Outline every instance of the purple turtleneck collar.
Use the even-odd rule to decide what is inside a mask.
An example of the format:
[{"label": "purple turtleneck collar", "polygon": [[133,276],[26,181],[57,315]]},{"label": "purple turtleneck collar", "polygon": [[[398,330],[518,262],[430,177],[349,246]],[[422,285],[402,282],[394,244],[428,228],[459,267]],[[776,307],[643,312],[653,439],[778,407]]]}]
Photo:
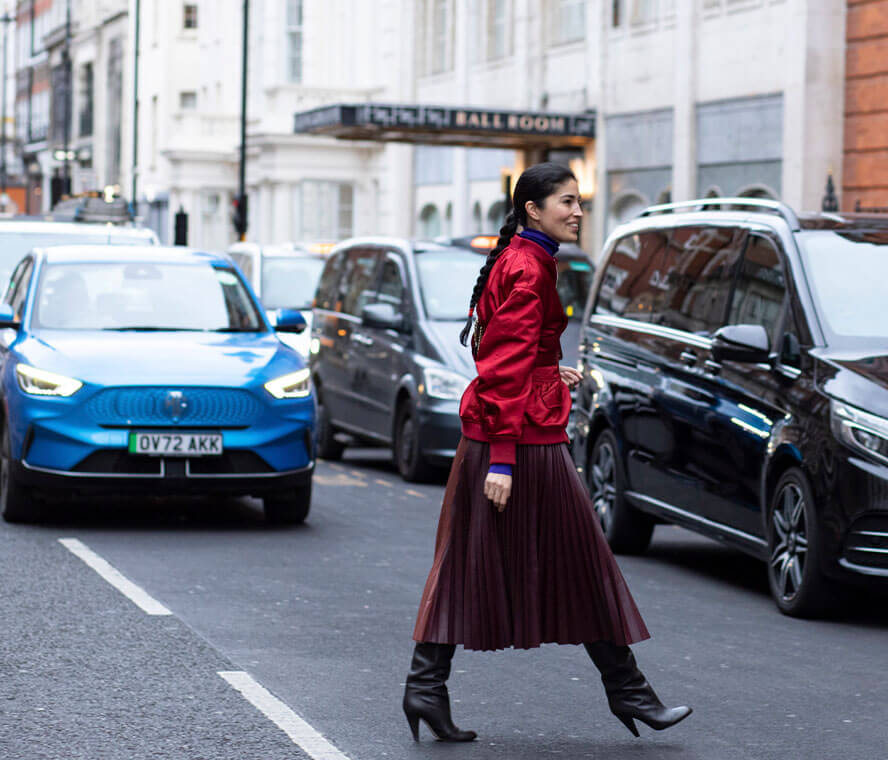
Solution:
[{"label": "purple turtleneck collar", "polygon": [[527,239],[539,245],[551,255],[554,257],[559,249],[559,243],[543,232],[535,229],[527,228],[518,233],[520,237]]}]

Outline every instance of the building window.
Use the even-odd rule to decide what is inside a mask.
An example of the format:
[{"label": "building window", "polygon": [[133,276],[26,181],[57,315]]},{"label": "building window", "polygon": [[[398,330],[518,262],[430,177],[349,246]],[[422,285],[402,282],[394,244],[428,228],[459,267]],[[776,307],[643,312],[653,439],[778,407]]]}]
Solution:
[{"label": "building window", "polygon": [[194,110],[197,106],[197,93],[193,91],[183,91],[179,93],[179,102],[180,110]]},{"label": "building window", "polygon": [[287,80],[292,83],[301,83],[303,79],[303,0],[287,0]]},{"label": "building window", "polygon": [[51,110],[51,141],[62,143],[68,135],[68,128],[70,121],[68,116],[69,102],[68,71],[63,63],[51,69],[51,87],[52,91]]},{"label": "building window", "polygon": [[93,132],[94,83],[93,63],[85,63],[80,69],[79,126],[79,136],[90,136]]},{"label": "building window", "polygon": [[509,53],[507,0],[487,0],[487,35],[486,54],[487,60],[497,60],[503,58]]},{"label": "building window", "polygon": [[353,235],[354,203],[353,184],[328,181],[304,181],[301,183],[302,211],[301,237],[307,241],[327,242],[336,241]]},{"label": "building window", "polygon": [[419,8],[419,30],[417,51],[419,55],[419,70],[424,75],[434,75],[453,70],[453,0],[423,0]]},{"label": "building window", "polygon": [[419,237],[431,239],[441,235],[441,218],[440,213],[436,205],[432,204],[427,204],[422,208],[419,219],[420,225]]},{"label": "building window", "polygon": [[[628,22],[631,26],[645,26],[655,23],[658,17],[657,8],[657,0],[612,0],[611,9],[612,26],[615,28],[623,26]],[[662,10],[666,16],[670,14],[669,2],[664,2]]]},{"label": "building window", "polygon": [[198,29],[198,7],[196,3],[185,3],[183,9],[183,29]]},{"label": "building window", "polygon": [[585,0],[553,0],[550,16],[550,38],[551,44],[556,45],[579,41],[585,39]]}]

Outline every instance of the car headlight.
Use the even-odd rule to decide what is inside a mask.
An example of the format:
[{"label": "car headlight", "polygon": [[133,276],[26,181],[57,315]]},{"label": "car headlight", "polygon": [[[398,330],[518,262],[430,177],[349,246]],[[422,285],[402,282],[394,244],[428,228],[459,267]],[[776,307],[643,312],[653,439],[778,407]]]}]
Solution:
[{"label": "car headlight", "polygon": [[874,415],[835,400],[831,400],[831,425],[834,433],[844,442],[850,446],[876,457],[883,462],[888,463],[888,419]]},{"label": "car headlight", "polygon": [[441,368],[424,368],[425,394],[434,398],[450,400],[459,400],[470,382],[466,377],[458,373]]},{"label": "car headlight", "polygon": [[274,398],[281,399],[303,398],[308,396],[311,391],[310,371],[306,368],[298,371],[281,376],[265,383],[264,387]]},{"label": "car headlight", "polygon": [[45,370],[40,369],[24,364],[18,364],[15,369],[16,375],[20,388],[26,393],[34,395],[64,397],[69,397],[82,387],[82,381]]}]

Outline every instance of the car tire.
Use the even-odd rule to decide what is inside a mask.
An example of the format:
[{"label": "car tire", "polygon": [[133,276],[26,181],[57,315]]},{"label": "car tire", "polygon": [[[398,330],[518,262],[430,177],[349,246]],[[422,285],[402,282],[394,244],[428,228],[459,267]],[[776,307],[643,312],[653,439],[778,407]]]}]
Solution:
[{"label": "car tire", "polygon": [[625,498],[625,478],[616,437],[610,429],[603,429],[596,438],[589,456],[587,470],[587,481],[593,508],[613,552],[625,554],[641,554],[649,547],[655,523],[653,518],[631,506]]},{"label": "car tire", "polygon": [[804,618],[821,616],[829,612],[835,604],[834,585],[822,574],[820,533],[812,489],[803,470],[794,467],[787,470],[778,481],[771,495],[767,516],[768,564],[768,577],[770,590],[778,609],[787,616]]},{"label": "car tire", "polygon": [[329,420],[329,413],[319,396],[317,407],[316,424],[316,434],[317,456],[330,461],[337,461],[342,458],[345,446],[334,438],[336,431]]},{"label": "car tire", "polygon": [[0,427],[0,484],[0,510],[5,521],[12,523],[25,523],[35,521],[39,516],[39,511],[34,502],[34,495],[33,490],[22,485],[13,472],[8,426],[5,419]]},{"label": "car tire", "polygon": [[304,523],[310,511],[312,491],[312,484],[310,480],[307,484],[295,488],[289,491],[276,493],[263,498],[263,504],[266,523],[274,525],[296,525]]},{"label": "car tire", "polygon": [[434,467],[424,460],[420,450],[415,408],[407,401],[399,407],[396,419],[393,453],[394,462],[403,479],[409,482],[426,482],[433,478],[436,471]]}]

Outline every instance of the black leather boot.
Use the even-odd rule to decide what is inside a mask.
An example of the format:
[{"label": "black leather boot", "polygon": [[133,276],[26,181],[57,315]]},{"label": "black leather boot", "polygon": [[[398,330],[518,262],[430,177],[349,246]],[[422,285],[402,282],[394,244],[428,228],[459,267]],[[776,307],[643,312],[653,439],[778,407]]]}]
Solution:
[{"label": "black leather boot", "polygon": [[452,722],[448,692],[446,684],[451,668],[451,661],[455,651],[455,646],[435,643],[416,643],[410,669],[407,678],[403,702],[403,708],[415,741],[419,740],[419,721],[423,719],[439,741],[464,742],[475,740],[477,734],[472,731],[462,731]]},{"label": "black leather boot", "polygon": [[628,646],[618,646],[608,642],[601,641],[584,645],[589,655],[600,672],[612,713],[638,738],[639,734],[633,719],[639,720],[656,730],[661,730],[676,724],[691,714],[692,708],[685,706],[668,708],[663,705],[637,666],[634,656]]}]

